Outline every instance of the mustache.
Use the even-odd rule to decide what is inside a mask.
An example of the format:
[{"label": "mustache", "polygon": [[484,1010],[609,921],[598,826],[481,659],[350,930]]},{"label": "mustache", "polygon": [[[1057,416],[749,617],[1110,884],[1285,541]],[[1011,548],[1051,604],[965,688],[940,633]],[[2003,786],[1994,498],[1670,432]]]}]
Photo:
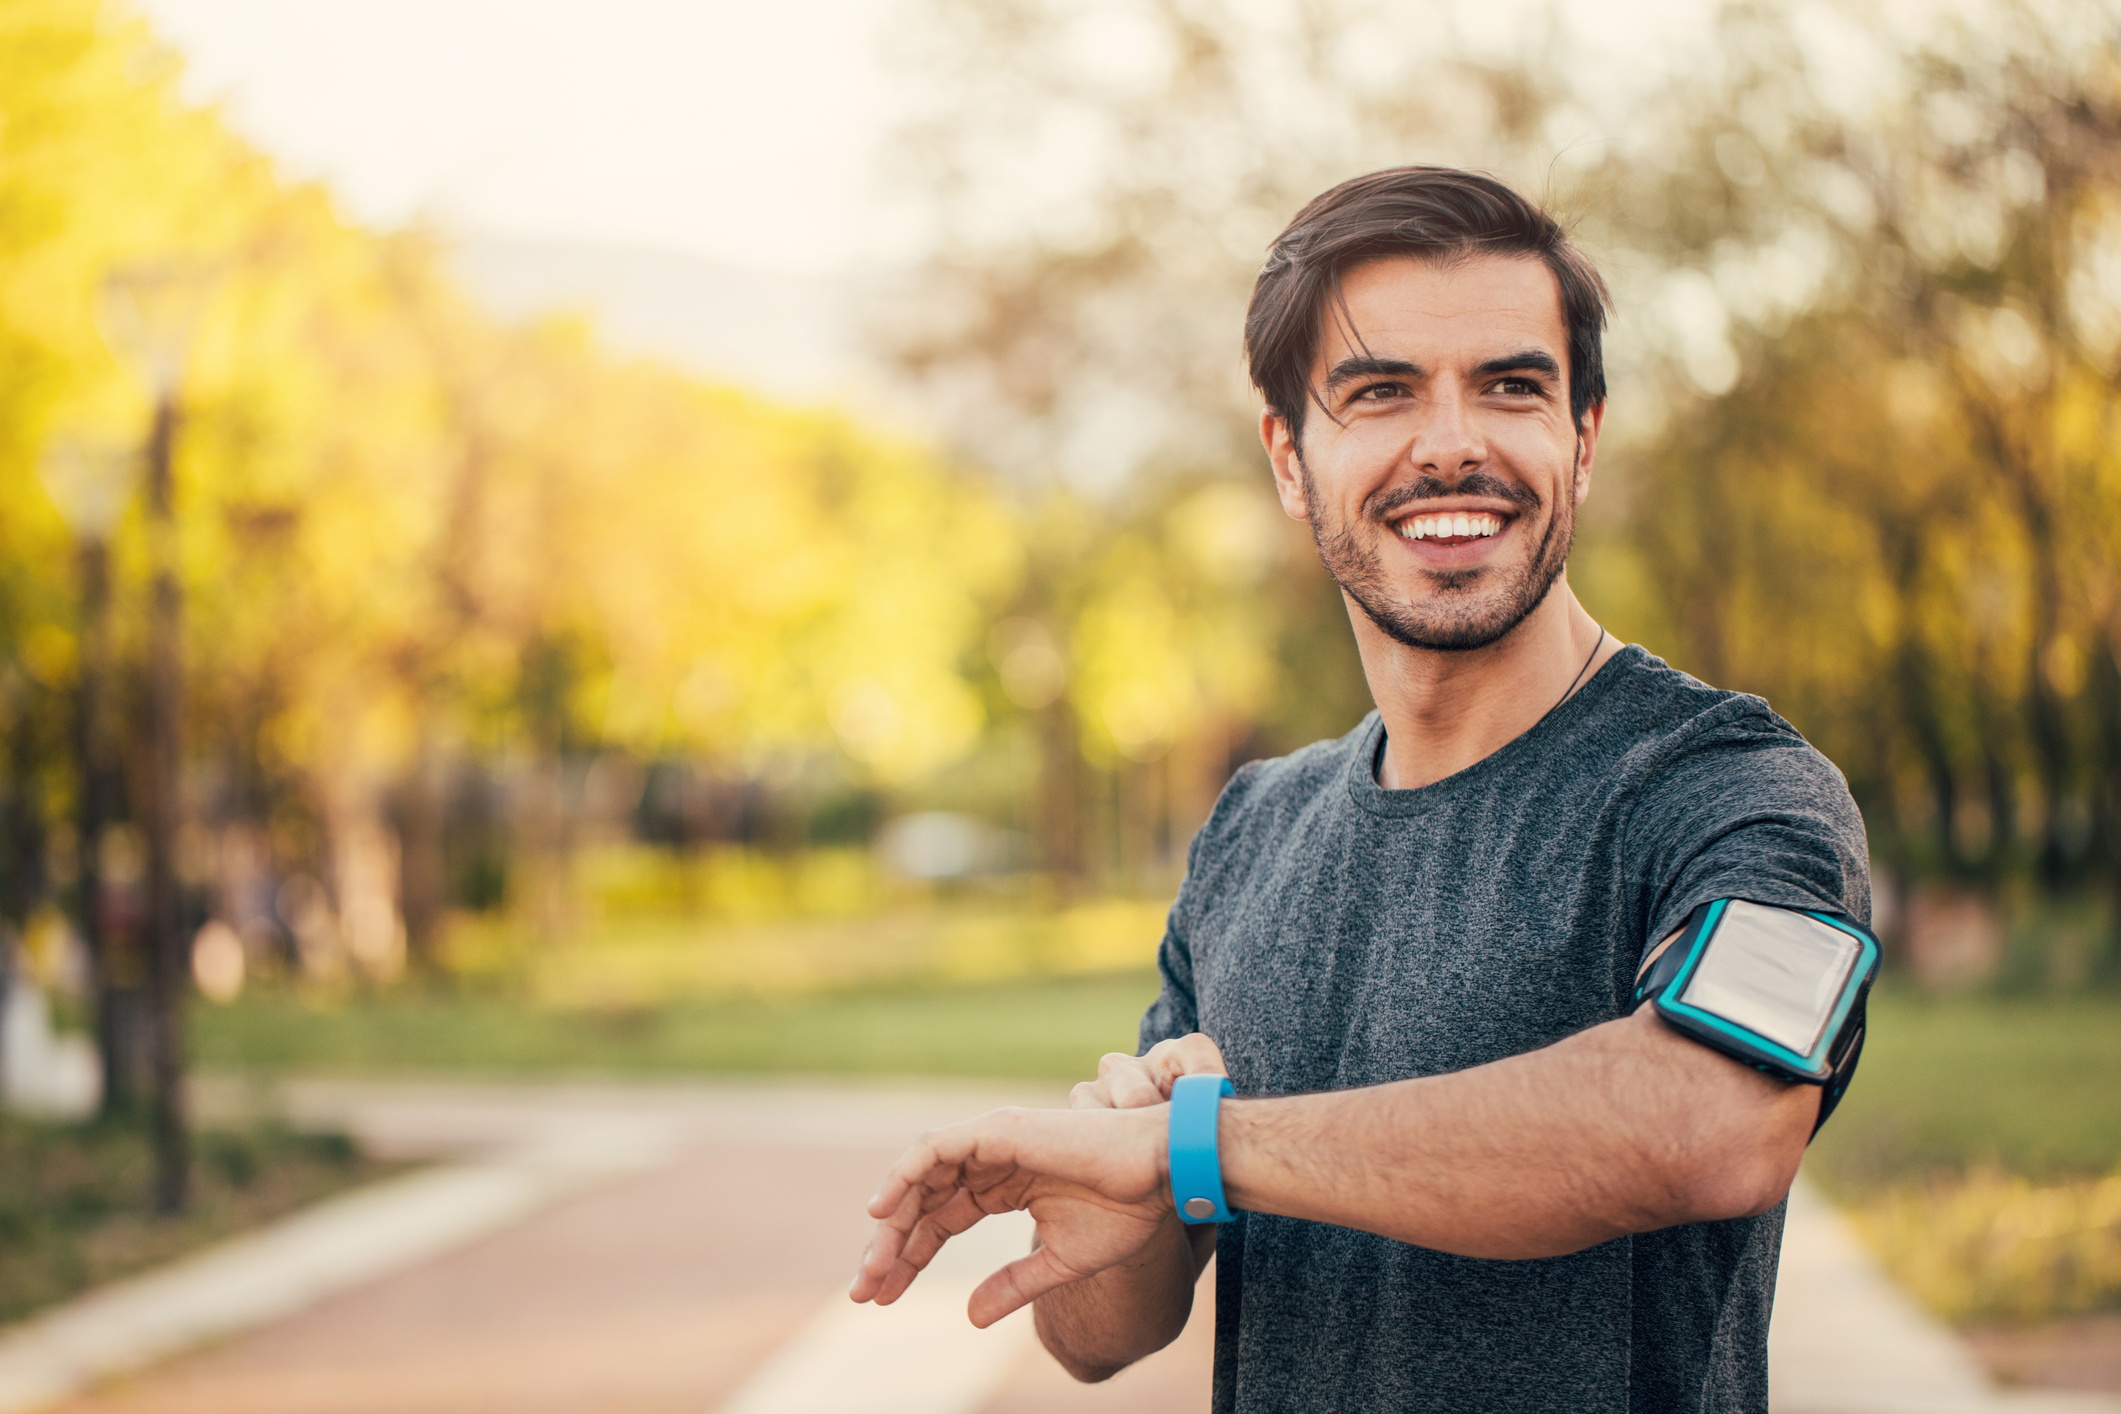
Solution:
[{"label": "mustache", "polygon": [[1539,495],[1528,487],[1506,481],[1488,472],[1475,471],[1453,482],[1447,482],[1435,476],[1424,476],[1413,482],[1399,485],[1378,494],[1366,506],[1367,515],[1374,520],[1388,519],[1406,507],[1420,501],[1455,496],[1474,496],[1506,501],[1526,510],[1535,510],[1543,504]]}]

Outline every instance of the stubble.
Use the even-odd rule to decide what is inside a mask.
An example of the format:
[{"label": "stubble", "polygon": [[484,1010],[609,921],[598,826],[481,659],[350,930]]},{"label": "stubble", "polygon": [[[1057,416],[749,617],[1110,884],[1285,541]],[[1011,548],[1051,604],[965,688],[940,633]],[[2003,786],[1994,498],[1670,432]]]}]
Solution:
[{"label": "stubble", "polygon": [[[1530,559],[1515,566],[1454,571],[1416,570],[1436,592],[1419,603],[1396,597],[1379,555],[1353,525],[1329,525],[1308,464],[1297,458],[1307,503],[1312,507],[1311,528],[1322,562],[1345,593],[1383,633],[1406,646],[1439,651],[1468,651],[1488,646],[1508,634],[1543,602],[1565,567],[1574,540],[1573,500],[1563,497],[1548,518],[1537,549]],[[1430,476],[1394,489],[1363,507],[1362,522],[1381,535],[1393,534],[1388,519],[1414,502],[1452,495],[1473,495],[1510,500],[1529,516],[1544,504],[1534,490],[1476,471],[1450,485]]]}]

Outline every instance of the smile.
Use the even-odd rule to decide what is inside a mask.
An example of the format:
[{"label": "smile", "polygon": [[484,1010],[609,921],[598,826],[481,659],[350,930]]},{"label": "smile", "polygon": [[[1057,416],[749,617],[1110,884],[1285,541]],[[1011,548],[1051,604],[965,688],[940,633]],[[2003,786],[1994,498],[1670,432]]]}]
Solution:
[{"label": "smile", "polygon": [[1503,517],[1486,513],[1455,512],[1413,516],[1399,522],[1395,528],[1402,537],[1409,540],[1465,540],[1491,537],[1500,531],[1504,523]]}]

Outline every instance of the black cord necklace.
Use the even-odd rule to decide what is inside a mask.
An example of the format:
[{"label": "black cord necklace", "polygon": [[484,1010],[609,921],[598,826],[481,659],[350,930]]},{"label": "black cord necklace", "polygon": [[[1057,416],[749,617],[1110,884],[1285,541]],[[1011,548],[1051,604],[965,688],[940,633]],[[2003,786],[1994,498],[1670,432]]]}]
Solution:
[{"label": "black cord necklace", "polygon": [[[1539,726],[1572,695],[1595,659],[1608,634],[1601,625],[1600,636],[1593,649],[1563,695],[1533,726]],[[1372,781],[1384,789],[1394,789],[1383,784],[1383,771],[1389,740],[1388,736],[1381,732],[1373,761],[1370,768]]]},{"label": "black cord necklace", "polygon": [[1571,696],[1595,659],[1607,636],[1606,632],[1601,625],[1600,635],[1591,653],[1586,659],[1564,693],[1542,718],[1549,715]]}]

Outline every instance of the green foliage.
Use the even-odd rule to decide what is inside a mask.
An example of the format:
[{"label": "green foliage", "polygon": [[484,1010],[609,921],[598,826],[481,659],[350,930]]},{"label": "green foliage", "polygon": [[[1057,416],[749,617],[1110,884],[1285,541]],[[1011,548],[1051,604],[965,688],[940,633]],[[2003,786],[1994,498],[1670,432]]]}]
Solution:
[{"label": "green foliage", "polygon": [[[1630,458],[1628,520],[1601,549],[1600,573],[1652,645],[1712,682],[1764,693],[1842,766],[1867,813],[1875,853],[1903,876],[2034,877],[2050,888],[2121,875],[2121,479],[2114,419],[2121,397],[2111,252],[2121,248],[2121,36],[2109,7],[1996,5],[1910,44],[1874,14],[1843,6],[1826,33],[1773,6],[1725,6],[1711,64],[1673,84],[1657,111],[1690,117],[1676,162],[1614,162],[1594,180],[1618,197],[1601,228],[1663,267],[1667,300],[1692,312],[1649,365],[1675,412]],[[1835,56],[1875,75],[1862,102],[1824,82]]]},{"label": "green foliage", "polygon": [[[1129,33],[1155,60],[1112,76],[1066,62],[1107,17],[1057,0],[930,0],[921,58],[939,81],[909,148],[953,239],[925,273],[935,315],[905,320],[898,352],[910,372],[987,394],[963,429],[995,462],[1032,478],[1079,469],[1079,430],[1120,401],[1134,435],[1115,451],[1147,475],[1217,471],[1265,490],[1252,433],[1256,404],[1233,375],[1230,341],[1267,242],[1299,204],[1335,180],[1410,159],[1491,169],[1551,202],[1608,272],[1618,305],[1606,348],[1615,391],[1571,581],[1608,626],[1711,682],[1763,693],[1843,767],[1869,817],[1877,856],[1901,877],[2036,878],[2049,889],[2121,877],[2121,479],[2115,255],[2121,244],[2121,28],[2100,0],[1989,0],[1944,17],[1853,3],[1798,8],[1739,0],[1709,8],[1697,32],[1643,35],[1642,64],[1623,73],[1582,57],[1599,39],[1563,7],[1496,37],[1388,23],[1358,0],[1263,6],[1214,1],[1128,14]],[[1141,529],[1126,527],[1074,621],[1118,645],[1149,639],[1175,679],[1200,612],[1168,587],[1172,556],[1140,554]],[[1270,681],[1322,686],[1337,710],[1301,719],[1312,735],[1344,730],[1351,665],[1310,655],[1346,642],[1321,614],[1306,633],[1267,636]],[[1059,130],[1105,159],[1053,206],[1009,222],[985,203]],[[1089,651],[1078,714],[1096,756],[1098,706],[1115,680]],[[1237,694],[1256,725],[1279,709]],[[1151,595],[1137,567],[1147,557],[1162,577]]]}]

